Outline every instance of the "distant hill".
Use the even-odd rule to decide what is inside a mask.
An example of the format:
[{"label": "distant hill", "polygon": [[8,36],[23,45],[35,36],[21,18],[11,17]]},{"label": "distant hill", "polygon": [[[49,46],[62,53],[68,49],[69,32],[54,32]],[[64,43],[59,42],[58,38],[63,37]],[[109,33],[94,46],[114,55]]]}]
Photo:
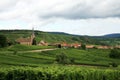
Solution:
[{"label": "distant hill", "polygon": [[113,38],[120,38],[120,33],[112,33],[114,34],[110,34],[104,35],[104,37]]},{"label": "distant hill", "polygon": [[67,35],[71,35],[71,34],[63,32],[49,32],[47,33],[54,34],[58,34]]},{"label": "distant hill", "polygon": [[[85,36],[70,34],[62,32],[47,32],[39,31],[35,30],[35,34],[37,42],[41,42],[39,41],[43,40],[49,43],[60,43],[64,42],[69,43],[83,43],[88,44],[103,45],[120,45],[120,37],[115,37],[115,33],[111,38],[110,35],[100,36]],[[30,30],[0,30],[0,34],[1,34],[5,35],[8,39],[8,40],[13,42],[17,39],[21,37],[30,37],[32,33],[32,31]]]}]

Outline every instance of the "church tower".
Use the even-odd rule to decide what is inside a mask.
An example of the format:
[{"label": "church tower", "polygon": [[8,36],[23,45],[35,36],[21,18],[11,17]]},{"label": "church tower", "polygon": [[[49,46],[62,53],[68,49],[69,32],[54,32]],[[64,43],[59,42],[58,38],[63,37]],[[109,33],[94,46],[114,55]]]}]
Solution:
[{"label": "church tower", "polygon": [[32,29],[31,40],[31,45],[32,45],[35,37],[34,30],[34,26]]},{"label": "church tower", "polygon": [[32,31],[31,39],[34,39],[35,37],[34,31],[34,27],[33,26]]}]

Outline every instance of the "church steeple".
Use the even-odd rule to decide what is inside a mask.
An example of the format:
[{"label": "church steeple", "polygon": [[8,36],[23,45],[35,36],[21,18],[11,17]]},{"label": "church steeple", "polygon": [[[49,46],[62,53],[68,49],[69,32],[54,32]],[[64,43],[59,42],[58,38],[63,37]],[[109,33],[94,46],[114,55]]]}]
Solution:
[{"label": "church steeple", "polygon": [[32,33],[34,33],[34,27],[32,27]]},{"label": "church steeple", "polygon": [[32,33],[31,38],[34,39],[35,37],[34,30],[34,26],[32,29]]}]

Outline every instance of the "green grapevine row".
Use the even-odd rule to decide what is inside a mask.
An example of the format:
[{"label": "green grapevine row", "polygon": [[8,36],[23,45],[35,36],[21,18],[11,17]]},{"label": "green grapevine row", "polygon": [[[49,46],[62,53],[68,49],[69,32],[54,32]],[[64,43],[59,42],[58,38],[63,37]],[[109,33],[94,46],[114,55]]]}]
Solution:
[{"label": "green grapevine row", "polygon": [[0,80],[120,80],[120,70],[108,69],[101,69],[89,68],[85,68],[73,66],[66,66],[68,67],[64,66],[66,67],[62,66],[61,67],[59,66],[52,66],[48,67],[39,67],[35,68],[27,67],[20,67],[4,68],[0,68]]}]

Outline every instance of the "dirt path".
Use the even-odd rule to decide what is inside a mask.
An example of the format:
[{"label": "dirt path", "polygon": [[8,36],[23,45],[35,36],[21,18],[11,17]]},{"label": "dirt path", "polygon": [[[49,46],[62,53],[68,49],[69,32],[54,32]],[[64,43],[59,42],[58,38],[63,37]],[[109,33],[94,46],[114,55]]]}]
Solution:
[{"label": "dirt path", "polygon": [[23,52],[38,52],[47,51],[56,50],[58,48],[53,48],[55,49],[45,49],[37,50],[25,51]]}]

